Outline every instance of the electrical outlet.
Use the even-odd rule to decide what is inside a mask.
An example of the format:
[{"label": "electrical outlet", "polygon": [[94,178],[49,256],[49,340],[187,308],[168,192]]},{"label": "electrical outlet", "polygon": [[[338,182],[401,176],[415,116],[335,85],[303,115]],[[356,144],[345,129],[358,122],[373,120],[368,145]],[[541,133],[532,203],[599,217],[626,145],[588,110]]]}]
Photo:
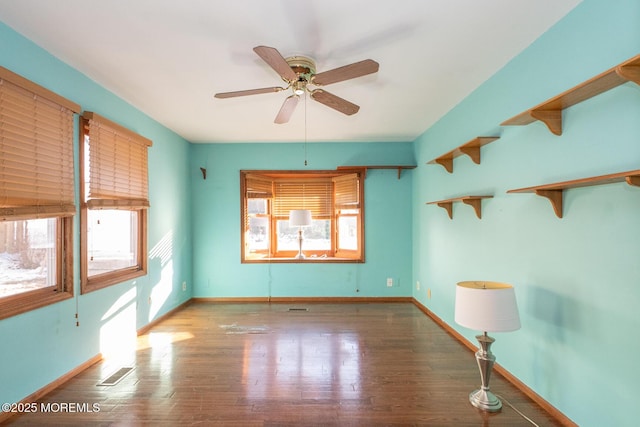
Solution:
[{"label": "electrical outlet", "polygon": [[416,290],[419,291],[420,289],[420,282],[418,281],[416,281]]},{"label": "electrical outlet", "polygon": [[387,278],[387,287],[392,287],[393,285],[393,278]]},{"label": "electrical outlet", "polygon": [[183,281],[182,284],[182,291],[186,291],[187,287],[187,285],[186,281]]}]

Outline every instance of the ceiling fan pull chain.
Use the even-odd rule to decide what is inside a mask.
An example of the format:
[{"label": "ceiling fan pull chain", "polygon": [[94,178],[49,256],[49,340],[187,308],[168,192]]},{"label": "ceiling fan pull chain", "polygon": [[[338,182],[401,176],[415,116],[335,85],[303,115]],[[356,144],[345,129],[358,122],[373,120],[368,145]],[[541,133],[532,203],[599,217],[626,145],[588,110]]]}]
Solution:
[{"label": "ceiling fan pull chain", "polygon": [[307,95],[305,92],[304,97],[304,166],[307,166]]}]

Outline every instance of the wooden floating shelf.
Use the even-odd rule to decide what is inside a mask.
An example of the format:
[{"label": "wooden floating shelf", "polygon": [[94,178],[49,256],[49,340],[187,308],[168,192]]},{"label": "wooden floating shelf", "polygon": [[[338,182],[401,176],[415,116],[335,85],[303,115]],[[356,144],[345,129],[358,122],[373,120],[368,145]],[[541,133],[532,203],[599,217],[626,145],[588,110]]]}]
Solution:
[{"label": "wooden floating shelf", "polygon": [[564,190],[574,188],[608,184],[619,182],[625,182],[630,185],[640,187],[640,169],[626,172],[605,175],[574,180],[536,186],[510,190],[506,193],[532,193],[547,198],[551,203],[555,213],[558,218],[563,218],[563,194]]},{"label": "wooden floating shelf", "polygon": [[485,145],[500,138],[498,137],[477,137],[464,144],[428,162],[428,164],[441,164],[449,173],[453,173],[453,159],[464,154],[468,155],[475,164],[480,164],[480,148]]},{"label": "wooden floating shelf", "polygon": [[366,166],[338,166],[336,170],[363,170],[365,179],[366,177],[366,173],[368,169],[396,169],[398,173],[397,176],[400,180],[402,170],[407,170],[414,169],[418,166],[414,165],[368,165]]},{"label": "wooden floating shelf", "polygon": [[567,108],[614,88],[629,81],[640,85],[640,54],[569,90],[501,123],[502,126],[515,125],[520,126],[530,124],[537,120],[542,121],[554,135],[562,135],[562,111]]},{"label": "wooden floating shelf", "polygon": [[494,196],[488,195],[482,195],[478,196],[464,196],[431,202],[427,202],[427,204],[434,204],[445,209],[447,212],[450,219],[453,219],[453,213],[452,206],[454,202],[461,202],[465,204],[469,205],[473,207],[477,217],[481,220],[481,203],[482,199],[491,198]]}]

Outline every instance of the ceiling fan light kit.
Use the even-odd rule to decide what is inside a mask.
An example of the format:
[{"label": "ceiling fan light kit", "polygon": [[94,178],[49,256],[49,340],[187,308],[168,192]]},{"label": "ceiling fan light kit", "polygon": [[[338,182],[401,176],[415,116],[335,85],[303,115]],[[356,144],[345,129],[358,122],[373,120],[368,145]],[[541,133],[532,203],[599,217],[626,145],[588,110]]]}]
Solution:
[{"label": "ceiling fan light kit", "polygon": [[295,56],[284,58],[276,48],[265,46],[257,46],[253,50],[259,56],[287,83],[287,87],[272,87],[219,93],[215,94],[216,98],[223,99],[258,94],[278,92],[288,89],[292,89],[292,94],[285,99],[274,121],[278,124],[287,123],[295,109],[301,96],[308,92],[312,99],[346,115],[353,115],[359,111],[359,106],[319,88],[311,89],[307,85],[318,86],[324,86],[378,72],[379,64],[375,61],[368,59],[358,62],[316,74],[316,66],[313,59],[303,56]]}]

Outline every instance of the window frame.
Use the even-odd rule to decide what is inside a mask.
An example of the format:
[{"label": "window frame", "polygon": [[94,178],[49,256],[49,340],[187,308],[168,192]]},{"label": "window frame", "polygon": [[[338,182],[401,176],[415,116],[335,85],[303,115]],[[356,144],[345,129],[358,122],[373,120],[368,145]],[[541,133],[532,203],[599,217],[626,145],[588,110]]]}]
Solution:
[{"label": "window frame", "polygon": [[[56,269],[55,284],[46,287],[0,298],[0,320],[65,300],[74,298],[73,253],[73,216],[76,212],[75,202],[70,202],[75,192],[75,180],[71,179],[70,183],[73,187],[70,191],[70,200],[58,202],[65,205],[56,206],[47,204],[38,205],[34,212],[34,206],[21,205],[15,208],[13,204],[7,207],[1,206],[0,221],[12,221],[51,218],[56,220],[56,229],[55,246],[56,250],[55,263]],[[73,160],[75,115],[80,114],[81,106],[5,68],[0,66],[0,79],[16,86],[20,89],[31,93],[35,99],[42,99],[59,107],[61,111],[66,110],[71,113],[70,125],[60,140],[60,145],[70,151]],[[74,176],[75,164],[72,159],[72,176]]]},{"label": "window frame", "polygon": [[[106,201],[99,199],[93,199],[91,209],[87,199],[87,184],[90,180],[85,175],[86,145],[86,138],[89,138],[89,120],[95,120],[105,125],[117,133],[123,134],[132,139],[138,140],[148,147],[152,145],[151,141],[95,113],[86,111],[81,116],[80,135],[80,231],[80,256],[81,294],[85,294],[146,275],[148,271],[148,196],[144,199],[127,200],[123,199]],[[89,276],[88,255],[88,213],[89,209],[119,210],[136,211],[138,220],[137,227],[137,259],[135,265],[114,270],[104,273]],[[146,157],[146,172],[148,175],[148,157]]]},{"label": "window frame", "polygon": [[0,320],[6,318],[65,300],[73,298],[74,294],[73,285],[73,217],[56,217],[56,282],[54,285],[0,298]]},{"label": "window frame", "polygon": [[146,209],[136,209],[138,216],[137,256],[136,265],[115,270],[91,276],[88,276],[88,231],[87,222],[88,210],[86,203],[81,208],[81,215],[80,219],[81,229],[80,253],[81,267],[81,293],[84,294],[146,275],[148,270],[147,237],[148,214]]},{"label": "window frame", "polygon": [[[340,249],[340,234],[338,229],[339,221],[340,217],[355,217],[358,222],[362,221],[362,216],[354,213],[340,213],[341,209],[337,209],[335,225],[336,230],[335,235],[335,247],[336,257],[359,257],[360,250],[362,252],[362,244],[355,250],[349,249]],[[364,233],[364,227],[357,226],[357,233]],[[364,236],[360,235],[357,237],[358,241],[362,241]]]},{"label": "window frame", "polygon": [[[365,223],[364,218],[364,172],[359,169],[350,170],[342,169],[338,170],[313,170],[309,171],[289,170],[240,170],[240,241],[241,263],[365,263],[364,249],[365,245],[364,236]],[[256,251],[257,256],[253,257],[247,254],[245,238],[249,219],[247,189],[247,177],[251,175],[265,176],[275,180],[289,179],[294,180],[307,180],[315,178],[332,181],[332,189],[330,214],[321,218],[330,221],[330,233],[331,247],[329,251],[321,250],[305,249],[303,244],[304,259],[298,259],[294,258],[298,250],[277,250],[277,221],[289,219],[285,216],[275,214],[273,207],[273,193],[263,198],[267,200],[267,213],[255,216],[268,217],[270,242],[267,250]],[[352,209],[357,209],[358,213],[351,213],[347,216],[356,216],[358,220],[357,240],[359,244],[357,250],[339,250],[337,222],[340,209],[335,206],[335,185],[332,178],[355,174],[358,180],[357,195],[359,202],[358,206]],[[260,197],[253,197],[259,199],[264,199]]]}]

